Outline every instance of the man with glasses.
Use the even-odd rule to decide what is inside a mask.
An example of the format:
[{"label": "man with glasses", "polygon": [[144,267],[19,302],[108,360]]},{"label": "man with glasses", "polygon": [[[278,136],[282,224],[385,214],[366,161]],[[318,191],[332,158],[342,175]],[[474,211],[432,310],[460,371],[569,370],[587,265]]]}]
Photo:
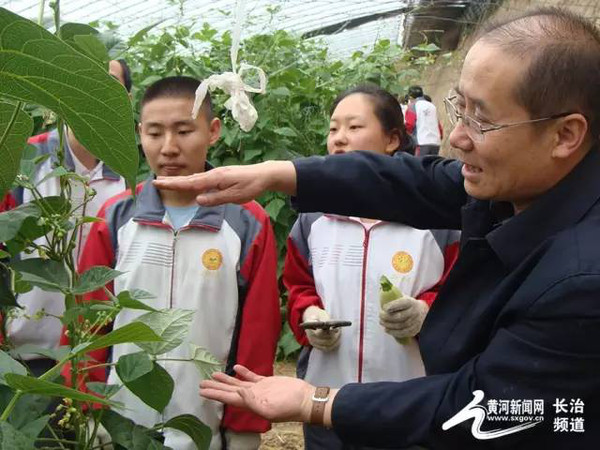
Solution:
[{"label": "man with glasses", "polygon": [[268,189],[294,194],[300,211],[320,211],[403,222],[418,228],[462,228],[461,253],[426,320],[418,341],[428,376],[400,383],[350,384],[339,390],[318,389],[300,380],[282,377],[263,378],[237,366],[238,379],[220,375],[202,384],[202,396],[248,408],[274,421],[296,420],[329,425],[347,443],[399,449],[417,443],[433,449],[592,449],[600,442],[600,160],[598,144],[600,133],[600,32],[591,21],[560,9],[539,9],[486,28],[466,56],[457,90],[446,102],[455,127],[449,139],[461,161],[415,157],[387,158],[366,152],[220,169],[186,179],[156,182],[163,188],[196,189],[199,203],[244,202]]}]

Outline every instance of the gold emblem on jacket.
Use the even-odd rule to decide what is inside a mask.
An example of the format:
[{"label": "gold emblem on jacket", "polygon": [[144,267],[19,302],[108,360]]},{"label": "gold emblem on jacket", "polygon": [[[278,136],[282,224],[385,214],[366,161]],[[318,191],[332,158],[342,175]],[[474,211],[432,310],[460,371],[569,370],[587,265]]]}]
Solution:
[{"label": "gold emblem on jacket", "polygon": [[392,265],[397,272],[402,273],[407,273],[411,271],[414,265],[413,259],[410,254],[404,251],[400,251],[395,253],[392,258]]},{"label": "gold emblem on jacket", "polygon": [[203,253],[202,258],[202,263],[206,269],[211,270],[217,270],[221,267],[223,259],[222,255],[220,251],[216,249],[208,249]]}]

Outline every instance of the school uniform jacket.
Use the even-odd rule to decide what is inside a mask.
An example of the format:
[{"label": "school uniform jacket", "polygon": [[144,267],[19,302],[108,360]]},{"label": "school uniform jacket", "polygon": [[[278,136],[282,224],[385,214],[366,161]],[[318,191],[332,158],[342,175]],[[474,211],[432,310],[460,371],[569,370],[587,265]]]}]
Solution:
[{"label": "school uniform jacket", "polygon": [[340,347],[329,353],[311,349],[306,365],[306,354],[301,360],[300,373],[305,372],[305,379],[313,384],[339,387],[350,382],[401,381],[421,376],[425,374],[417,341],[413,338],[408,345],[400,345],[379,323],[380,303],[380,276],[385,275],[404,294],[421,299],[431,305],[443,280],[457,256],[460,232],[445,230],[420,230],[404,225],[387,222],[377,222],[368,226],[355,218],[314,213],[300,215],[288,239],[288,249],[284,270],[284,282],[289,291],[288,312],[290,326],[299,343],[309,345],[305,332],[299,327],[304,311],[310,306],[317,306],[326,310],[333,319],[352,321],[352,326],[341,329]]},{"label": "school uniform jacket", "polygon": [[[239,205],[230,204],[214,207],[201,207],[188,225],[176,231],[172,229],[158,192],[149,180],[139,187],[136,201],[126,192],[108,201],[99,213],[102,222],[94,224],[79,266],[82,272],[95,265],[105,265],[126,272],[114,281],[114,292],[143,288],[157,297],[146,302],[156,309],[178,308],[196,311],[189,333],[183,344],[161,357],[172,358],[189,358],[188,342],[206,349],[226,365],[226,371],[231,374],[233,365],[239,363],[262,375],[272,374],[277,339],[280,331],[279,299],[276,276],[277,259],[274,237],[268,216],[256,202]],[[266,432],[269,428],[268,422],[250,413],[198,397],[200,377],[193,363],[169,361],[160,363],[170,374],[175,382],[173,397],[161,416],[124,388],[113,399],[124,403],[126,409],[122,413],[143,425],[150,426],[187,412],[198,417],[214,431],[210,449],[222,449],[219,427],[238,432]],[[190,440],[181,433],[167,430],[165,445],[179,449],[194,448]],[[125,309],[116,318],[113,329],[128,324],[143,312]],[[133,343],[113,346],[111,359],[116,362],[120,356],[140,351]],[[104,349],[92,355],[100,362],[108,360],[108,350]],[[91,374],[93,379],[106,379],[104,371],[96,370]],[[111,369],[107,383],[119,382],[117,374]]]}]

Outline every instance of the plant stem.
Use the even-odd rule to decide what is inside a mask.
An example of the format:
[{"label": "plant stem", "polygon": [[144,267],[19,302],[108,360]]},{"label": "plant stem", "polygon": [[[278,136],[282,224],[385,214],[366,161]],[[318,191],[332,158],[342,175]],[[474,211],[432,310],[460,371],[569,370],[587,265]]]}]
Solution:
[{"label": "plant stem", "polygon": [[17,390],[4,410],[1,416],[0,417],[0,422],[3,422],[7,420],[11,412],[14,408],[16,404],[19,399],[23,394],[23,391],[19,390]]},{"label": "plant stem", "polygon": [[[49,430],[52,435],[56,440],[60,440],[57,435],[53,428],[47,422],[46,424],[46,428]],[[65,447],[60,443],[59,442],[60,447],[64,449]]]},{"label": "plant stem", "polygon": [[[63,439],[59,439],[58,437],[56,438],[37,438],[34,440],[39,441],[48,441],[55,442],[60,444],[78,444],[78,442],[76,441],[69,440]],[[61,445],[61,448],[66,448],[62,445]]]},{"label": "plant stem", "polygon": [[87,371],[92,370],[98,368],[105,367],[114,366],[117,364],[115,363],[102,363],[96,365],[88,366],[80,368],[79,371]]},{"label": "plant stem", "polygon": [[54,19],[56,32],[56,36],[60,37],[60,0],[55,0],[54,3],[53,10],[54,8]]},{"label": "plant stem", "polygon": [[45,0],[40,0],[39,12],[38,17],[38,24],[41,26],[43,26],[43,19],[45,3]]},{"label": "plant stem", "polygon": [[193,361],[193,359],[189,359],[171,358],[162,358],[158,359],[157,357],[156,361],[174,361],[189,362]]}]

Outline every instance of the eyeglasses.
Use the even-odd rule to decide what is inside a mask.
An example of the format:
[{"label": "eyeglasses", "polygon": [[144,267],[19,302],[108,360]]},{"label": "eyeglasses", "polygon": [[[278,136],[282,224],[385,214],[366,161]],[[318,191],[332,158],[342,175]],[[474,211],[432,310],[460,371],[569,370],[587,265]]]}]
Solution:
[{"label": "eyeglasses", "polygon": [[505,124],[493,124],[485,125],[465,113],[460,113],[454,103],[458,96],[459,95],[450,95],[444,99],[444,103],[447,115],[451,125],[455,127],[460,119],[461,120],[467,131],[468,136],[475,141],[480,142],[484,140],[485,133],[511,127],[527,124],[540,122],[564,117],[574,113],[572,112],[565,112],[542,118]]}]

